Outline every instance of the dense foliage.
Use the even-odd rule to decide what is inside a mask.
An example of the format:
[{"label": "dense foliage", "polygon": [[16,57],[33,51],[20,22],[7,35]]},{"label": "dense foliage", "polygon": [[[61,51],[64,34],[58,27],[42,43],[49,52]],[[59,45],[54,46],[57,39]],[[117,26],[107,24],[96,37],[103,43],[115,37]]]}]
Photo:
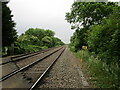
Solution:
[{"label": "dense foliage", "polygon": [[102,23],[98,25],[92,26],[88,32],[88,37],[87,41],[89,48],[97,54],[99,54],[99,55],[104,61],[104,59],[108,62],[106,63],[115,62],[119,62],[120,56],[120,52],[119,54],[120,48],[120,41],[119,43],[120,35],[120,25],[119,27],[120,23],[120,7],[117,8],[116,7],[114,13],[107,18],[105,19],[103,19]]},{"label": "dense foliage", "polygon": [[[104,62],[103,62],[97,57],[96,56],[93,52],[89,52],[88,49],[83,49],[85,50],[80,50],[79,52],[75,53],[75,56],[81,59],[80,60],[82,59],[83,63],[82,61],[82,69],[83,67],[85,68],[81,70],[83,70],[84,74],[89,75],[89,77],[87,77],[88,81],[90,82],[90,86],[93,88],[111,88],[117,90],[119,90],[116,88],[120,88],[119,79],[119,68],[117,63],[114,63],[110,65],[108,65]],[[83,54],[84,51],[84,56]]]},{"label": "dense foliage", "polygon": [[[72,29],[76,30],[74,35],[73,34],[72,40],[73,42],[77,42],[77,44],[74,43],[75,51],[80,50],[83,45],[87,45],[86,36],[87,38],[86,34],[87,30],[89,30],[90,27],[94,25],[100,24],[101,23],[103,18],[105,18],[111,14],[112,12],[113,14],[113,8],[117,6],[116,5],[115,3],[110,3],[110,2],[106,4],[105,2],[100,3],[90,2],[89,3],[83,2],[77,2],[73,3],[71,10],[71,12],[67,13],[66,14],[66,19],[71,25],[71,29]],[[73,38],[74,37],[74,40]]]},{"label": "dense foliage", "polygon": [[71,10],[71,11],[72,12],[66,13],[66,19],[71,25],[72,23],[72,27],[70,28],[75,29],[82,27],[81,26],[81,24],[84,28],[88,29],[87,28],[92,25],[101,23],[101,20],[106,17],[111,13],[113,13],[113,7],[117,6],[114,4],[116,3],[110,3],[110,2],[106,4],[105,2],[98,3],[92,2],[87,3],[85,2],[77,2],[73,3]]},{"label": "dense foliage", "polygon": [[[116,3],[108,2],[107,4],[103,2],[99,3],[93,2],[76,2],[72,5],[71,12],[67,13],[66,16],[66,20],[71,24],[71,28],[75,30],[76,30],[72,37],[71,38],[71,47],[76,51],[80,50],[82,46],[86,46],[87,45],[90,51],[92,51],[99,55],[101,58],[102,59],[107,59],[106,61],[109,62],[108,60],[118,61],[118,57],[119,57],[118,53],[119,49],[119,41],[118,43],[119,35],[119,31],[120,33],[119,27],[120,23],[119,25],[120,9],[120,8]],[[112,57],[111,55],[112,53]]]},{"label": "dense foliage", "polygon": [[47,30],[36,28],[37,29],[31,28],[29,29],[23,34],[21,34],[18,38],[16,43],[15,41],[15,47],[14,52],[15,54],[24,53],[36,51],[47,48],[51,48],[52,47],[64,45],[64,44],[61,40],[56,37],[54,37],[55,33],[54,32],[50,30]]},{"label": "dense foliage", "polygon": [[[120,52],[119,54],[120,48],[120,40],[119,42],[120,36],[120,7],[116,4],[118,3],[107,2],[109,3],[99,2],[76,2],[72,5],[71,12],[66,13],[66,19],[71,25],[71,29],[74,29],[75,31],[72,37],[71,36],[71,41],[70,46],[72,51],[79,52],[79,50],[82,50],[82,46],[88,46],[88,50],[93,53],[94,53],[94,56],[97,56],[98,60],[105,63],[110,67],[114,66],[114,70],[118,64],[119,68],[120,66]],[[116,73],[114,73],[116,76],[119,72],[120,73],[118,70]],[[118,86],[118,85],[114,83],[117,88]],[[108,67],[107,69],[109,69]]]},{"label": "dense foliage", "polygon": [[11,15],[11,11],[7,5],[7,2],[2,2],[2,45],[3,53],[5,51],[5,47],[10,47],[11,45],[12,44],[16,41],[17,37],[17,33],[14,27],[15,27],[15,24],[13,20],[12,19],[13,15]]}]

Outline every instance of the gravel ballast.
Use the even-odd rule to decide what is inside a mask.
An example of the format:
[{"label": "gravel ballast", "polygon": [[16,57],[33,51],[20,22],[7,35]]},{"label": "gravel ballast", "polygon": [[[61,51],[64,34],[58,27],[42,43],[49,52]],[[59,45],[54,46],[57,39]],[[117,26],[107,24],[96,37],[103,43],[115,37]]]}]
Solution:
[{"label": "gravel ballast", "polygon": [[39,83],[38,88],[86,88],[86,87],[88,88],[89,86],[86,80],[83,75],[82,70],[81,72],[79,64],[81,62],[77,59],[75,57],[70,51],[67,47],[61,56],[57,61],[50,71],[43,80],[42,84],[40,84]]}]

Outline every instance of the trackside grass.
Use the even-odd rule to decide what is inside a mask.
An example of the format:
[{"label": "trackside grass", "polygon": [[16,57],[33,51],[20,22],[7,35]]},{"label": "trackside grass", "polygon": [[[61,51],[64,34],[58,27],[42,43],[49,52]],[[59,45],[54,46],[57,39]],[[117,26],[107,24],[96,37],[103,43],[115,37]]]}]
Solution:
[{"label": "trackside grass", "polygon": [[104,62],[97,58],[99,57],[97,56],[93,53],[89,52],[86,48],[86,50],[80,50],[79,52],[75,53],[75,56],[78,58],[80,58],[80,61],[86,63],[85,66],[85,73],[87,73],[90,77],[89,76],[89,81],[93,83],[94,84],[93,86],[97,88],[117,88],[115,89],[119,88],[119,86],[118,77],[119,79],[118,74],[119,69],[118,64],[114,63],[113,63],[109,65],[108,65]]}]

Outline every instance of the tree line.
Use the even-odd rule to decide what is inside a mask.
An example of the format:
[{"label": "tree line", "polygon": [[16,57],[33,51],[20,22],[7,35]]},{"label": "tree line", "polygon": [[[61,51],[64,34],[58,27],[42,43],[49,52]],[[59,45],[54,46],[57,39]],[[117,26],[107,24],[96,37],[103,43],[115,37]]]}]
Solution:
[{"label": "tree line", "polygon": [[[70,40],[71,41],[69,45],[71,50],[80,58],[84,59],[85,64],[87,73],[90,75],[91,79],[88,80],[91,81],[94,83],[95,87],[104,88],[112,88],[119,89],[120,87],[119,80],[120,82],[120,76],[119,78],[120,70],[120,26],[120,6],[118,6],[118,3],[108,2],[109,3],[101,2],[74,2],[73,4],[70,12],[66,13],[66,18],[67,22],[71,24],[71,29],[75,30],[74,34],[73,35]],[[82,49],[83,46],[87,46],[89,48],[87,49]],[[84,52],[84,57],[83,54],[83,50]]]},{"label": "tree line", "polygon": [[37,28],[33,29],[35,28],[31,28],[29,29],[22,34],[18,37],[16,42],[13,44],[15,44],[14,49],[14,53],[16,54],[25,52],[38,51],[42,49],[43,49],[59,46],[60,46],[65,44],[58,38],[53,36],[56,34],[51,30],[46,30]]},{"label": "tree line", "polygon": [[2,2],[2,55],[4,56],[14,54],[19,54],[32,52],[41,50],[42,49],[54,47],[64,45],[64,43],[58,38],[54,36],[56,34],[51,30],[46,30],[38,28],[30,28],[19,36],[17,34],[17,30],[15,28],[16,23],[12,20],[13,14],[12,16],[11,11],[9,7],[7,6],[8,2]]},{"label": "tree line", "polygon": [[108,2],[109,3],[101,2],[76,2],[72,5],[71,12],[66,13],[66,19],[71,25],[71,29],[74,29],[75,31],[70,41],[71,41],[70,45],[71,45],[72,50],[76,52],[80,50],[81,50],[82,46],[88,46],[89,50],[89,51],[93,52],[98,55],[101,60],[106,62],[107,63],[115,62],[118,63],[120,62],[120,52],[119,54],[120,48],[120,41],[119,43],[120,35],[120,7],[116,4],[118,3]]}]

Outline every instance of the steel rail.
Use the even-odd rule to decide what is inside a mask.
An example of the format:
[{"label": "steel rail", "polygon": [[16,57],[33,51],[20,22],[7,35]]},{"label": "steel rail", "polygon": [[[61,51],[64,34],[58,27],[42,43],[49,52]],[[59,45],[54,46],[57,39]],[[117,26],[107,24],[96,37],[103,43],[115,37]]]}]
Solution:
[{"label": "steel rail", "polygon": [[19,72],[29,68],[30,67],[35,64],[39,62],[40,61],[41,61],[46,58],[58,51],[62,49],[64,47],[62,47],[58,49],[48,55],[45,56],[40,59],[37,60],[21,68],[10,73],[6,75],[1,78],[0,77],[0,82],[1,82],[16,74]]},{"label": "steel rail", "polygon": [[[21,54],[23,55],[12,56],[10,61],[4,62],[5,63],[0,63],[0,65],[2,65],[12,62],[14,62],[25,59],[26,58],[34,56],[48,51],[52,49],[53,48],[48,48],[50,49],[44,49],[46,50],[38,51],[33,53]],[[19,58],[20,57],[22,58]],[[14,59],[15,58],[17,59]]]},{"label": "steel rail", "polygon": [[30,88],[29,90],[31,90],[35,89],[35,88],[38,84],[39,82],[40,84],[40,80],[41,82],[43,78],[52,67],[62,54],[64,52],[65,48],[61,51],[61,52],[55,59],[50,66],[48,66],[46,70],[41,74],[43,75],[40,75],[40,76],[36,81]]},{"label": "steel rail", "polygon": [[49,49],[44,49],[39,51],[27,53],[26,54],[22,54],[13,56],[11,56],[11,60],[12,59],[19,57],[28,55],[33,54],[34,54],[42,52],[47,51],[53,48],[47,48]]},{"label": "steel rail", "polygon": [[[10,61],[5,62],[0,64],[0,65],[4,65],[11,62],[14,62],[25,59],[26,58],[34,56],[45,52],[47,51],[41,51],[39,52],[32,53],[20,55],[19,56],[11,57]],[[19,57],[20,57],[20,58],[19,59]]]},{"label": "steel rail", "polygon": [[59,48],[57,47],[51,47],[53,48],[49,48],[38,51],[34,52],[30,52],[30,53],[23,54],[12,56],[11,55],[11,59],[17,58],[18,57],[25,56],[30,54],[39,53],[43,52],[48,51],[54,48]]},{"label": "steel rail", "polygon": [[20,57],[22,58],[12,59],[12,62],[15,62],[20,60],[23,59],[37,55],[48,51],[51,49],[47,50],[35,53],[30,54],[26,56],[27,55]]}]

